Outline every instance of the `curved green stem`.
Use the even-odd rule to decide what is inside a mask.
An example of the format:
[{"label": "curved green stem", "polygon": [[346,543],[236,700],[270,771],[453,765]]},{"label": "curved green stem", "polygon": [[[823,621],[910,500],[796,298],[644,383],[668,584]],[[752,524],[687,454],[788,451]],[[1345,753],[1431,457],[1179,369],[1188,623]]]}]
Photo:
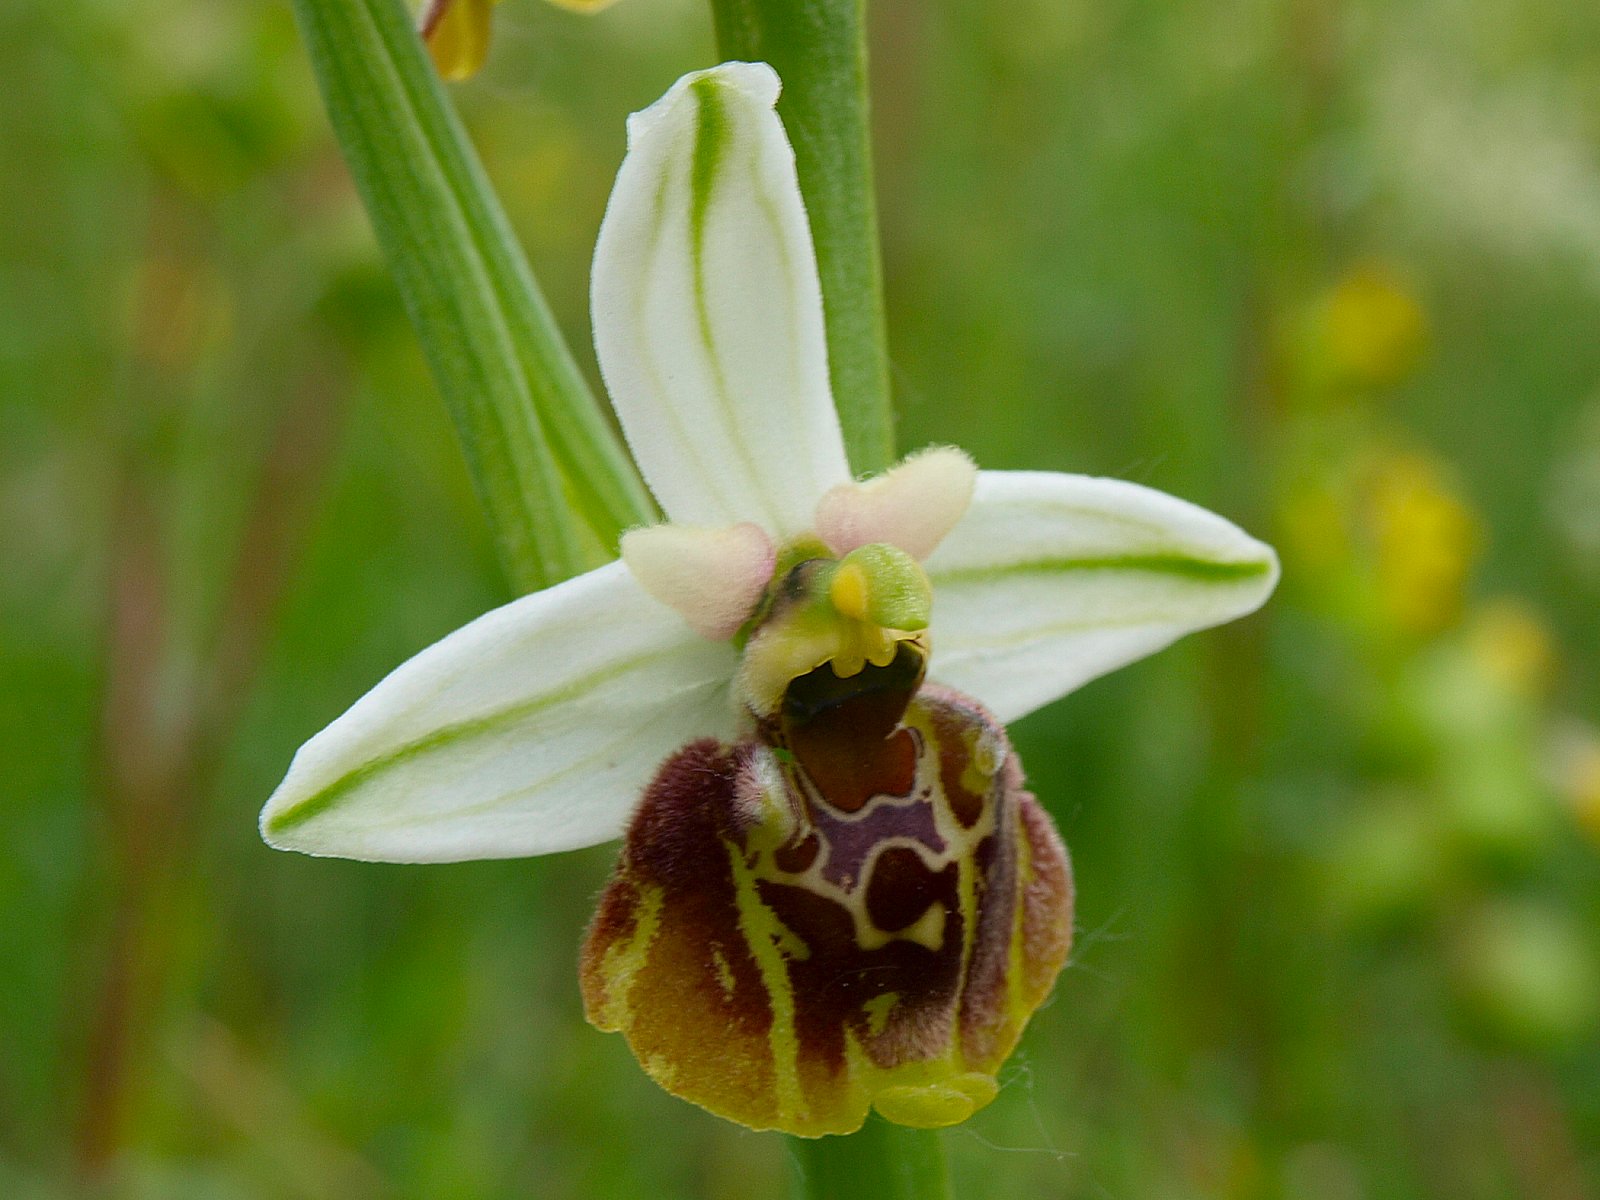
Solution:
[{"label": "curved green stem", "polygon": [[880,472],[894,461],[893,428],[883,307],[881,261],[871,167],[863,0],[711,0],[721,57],[769,62],[785,84],[778,108],[795,149],[800,186],[805,199],[817,253],[834,396],[853,470],[863,473]]},{"label": "curved green stem", "polygon": [[567,348],[479,162],[399,0],[293,0],[330,119],[428,360],[454,420],[509,577],[515,586],[529,591],[594,566],[627,526],[651,521],[654,510],[642,483]]}]

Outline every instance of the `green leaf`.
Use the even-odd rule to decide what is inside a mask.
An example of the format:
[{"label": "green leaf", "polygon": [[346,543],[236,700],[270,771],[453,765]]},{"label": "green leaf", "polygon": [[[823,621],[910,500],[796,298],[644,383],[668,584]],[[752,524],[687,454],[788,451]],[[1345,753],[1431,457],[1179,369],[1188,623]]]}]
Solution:
[{"label": "green leaf", "polygon": [[[295,0],[295,8],[330,118],[441,391],[451,411],[508,573],[522,590],[540,587],[595,565],[594,543],[613,550],[621,529],[654,519],[651,501],[565,344],[480,165],[399,0]],[[574,524],[574,509],[587,529]]]}]

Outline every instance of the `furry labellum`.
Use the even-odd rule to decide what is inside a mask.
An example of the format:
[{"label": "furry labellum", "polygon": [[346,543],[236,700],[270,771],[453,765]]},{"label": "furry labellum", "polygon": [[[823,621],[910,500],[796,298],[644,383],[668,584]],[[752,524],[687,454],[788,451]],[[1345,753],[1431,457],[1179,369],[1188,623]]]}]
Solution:
[{"label": "furry labellum", "polygon": [[581,981],[588,1019],[603,1029],[621,1031],[650,1076],[672,1093],[745,1125],[811,1136],[857,1130],[871,1107],[898,1123],[934,1128],[959,1122],[994,1098],[998,1071],[1067,958],[1072,927],[1072,886],[1068,856],[1047,815],[1021,785],[1021,770],[1000,724],[975,701],[945,688],[922,685],[923,652],[907,641],[890,662],[841,679],[826,665],[792,681],[779,711],[738,742],[693,741],[666,761],[646,791],[582,952]]}]

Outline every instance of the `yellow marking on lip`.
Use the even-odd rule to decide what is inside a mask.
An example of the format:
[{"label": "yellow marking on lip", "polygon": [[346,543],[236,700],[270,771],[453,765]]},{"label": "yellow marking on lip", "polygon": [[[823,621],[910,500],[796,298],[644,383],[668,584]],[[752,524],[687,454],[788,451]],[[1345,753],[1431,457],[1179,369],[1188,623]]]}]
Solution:
[{"label": "yellow marking on lip", "polygon": [[998,1086],[992,1076],[977,1072],[964,1072],[934,1083],[919,1085],[896,1085],[881,1089],[872,1097],[872,1104],[882,1116],[897,1123],[918,1128],[940,1128],[959,1123],[990,1103],[998,1093]]},{"label": "yellow marking on lip", "polygon": [[1038,877],[1034,846],[1020,812],[1015,831],[1017,862],[1017,897],[1009,946],[1009,957],[1005,976],[1007,1021],[1008,1026],[1019,1034],[1049,990],[1049,985],[1041,990],[1031,985],[1026,971],[1029,955],[1026,924],[1027,914],[1026,892]]},{"label": "yellow marking on lip", "polygon": [[731,1000],[735,991],[736,981],[729,963],[723,951],[719,948],[712,951],[713,966],[717,981],[725,997]]},{"label": "yellow marking on lip", "polygon": [[883,1033],[893,1009],[899,1001],[899,994],[895,992],[886,992],[874,997],[861,1005],[868,1019],[868,1031],[870,1036],[877,1037]]},{"label": "yellow marking on lip", "polygon": [[891,932],[879,929],[864,912],[863,891],[860,895],[814,886],[810,889],[818,894],[832,897],[850,912],[854,920],[856,945],[864,952],[874,952],[895,941],[909,941],[935,952],[942,948],[948,911],[942,902],[933,902],[915,922],[906,928]]},{"label": "yellow marking on lip", "polygon": [[902,932],[899,936],[923,946],[931,951],[938,951],[943,945],[947,913],[944,904],[933,903],[914,924]]},{"label": "yellow marking on lip", "polygon": [[805,1124],[806,1106],[799,1074],[800,1045],[796,1029],[796,1003],[786,959],[806,956],[810,951],[758,897],[755,874],[737,845],[724,843],[730,859],[739,916],[739,928],[754,960],[769,999],[772,1019],[768,1036],[774,1072],[778,1126],[791,1129]]},{"label": "yellow marking on lip", "polygon": [[588,1016],[592,1024],[607,1032],[619,1031],[632,1024],[631,990],[647,964],[650,948],[660,928],[664,897],[661,888],[654,886],[639,887],[634,931],[628,938],[615,942],[604,951],[598,973],[605,983],[605,1001],[599,1009]]},{"label": "yellow marking on lip", "polygon": [[1001,766],[1001,758],[997,741],[989,731],[981,728],[968,731],[962,736],[968,751],[968,762],[961,780],[962,786],[974,795],[987,796],[992,787],[994,778]]}]

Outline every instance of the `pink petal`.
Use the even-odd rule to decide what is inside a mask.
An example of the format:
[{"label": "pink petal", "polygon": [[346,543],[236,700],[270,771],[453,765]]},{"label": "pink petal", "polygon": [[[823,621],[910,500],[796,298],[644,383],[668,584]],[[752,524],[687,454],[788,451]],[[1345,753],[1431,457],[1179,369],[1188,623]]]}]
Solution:
[{"label": "pink petal", "polygon": [[824,495],[816,511],[816,532],[841,556],[861,546],[879,542],[897,546],[920,561],[928,556],[968,510],[976,477],[976,467],[965,453],[953,447],[934,447],[912,455],[886,473],[864,482],[839,485]]},{"label": "pink petal", "polygon": [[751,614],[771,578],[777,553],[767,533],[751,522],[731,526],[714,528],[667,524],[629,531],[622,537],[621,556],[640,585],[655,599],[679,612],[696,632],[712,641],[729,639]]}]

